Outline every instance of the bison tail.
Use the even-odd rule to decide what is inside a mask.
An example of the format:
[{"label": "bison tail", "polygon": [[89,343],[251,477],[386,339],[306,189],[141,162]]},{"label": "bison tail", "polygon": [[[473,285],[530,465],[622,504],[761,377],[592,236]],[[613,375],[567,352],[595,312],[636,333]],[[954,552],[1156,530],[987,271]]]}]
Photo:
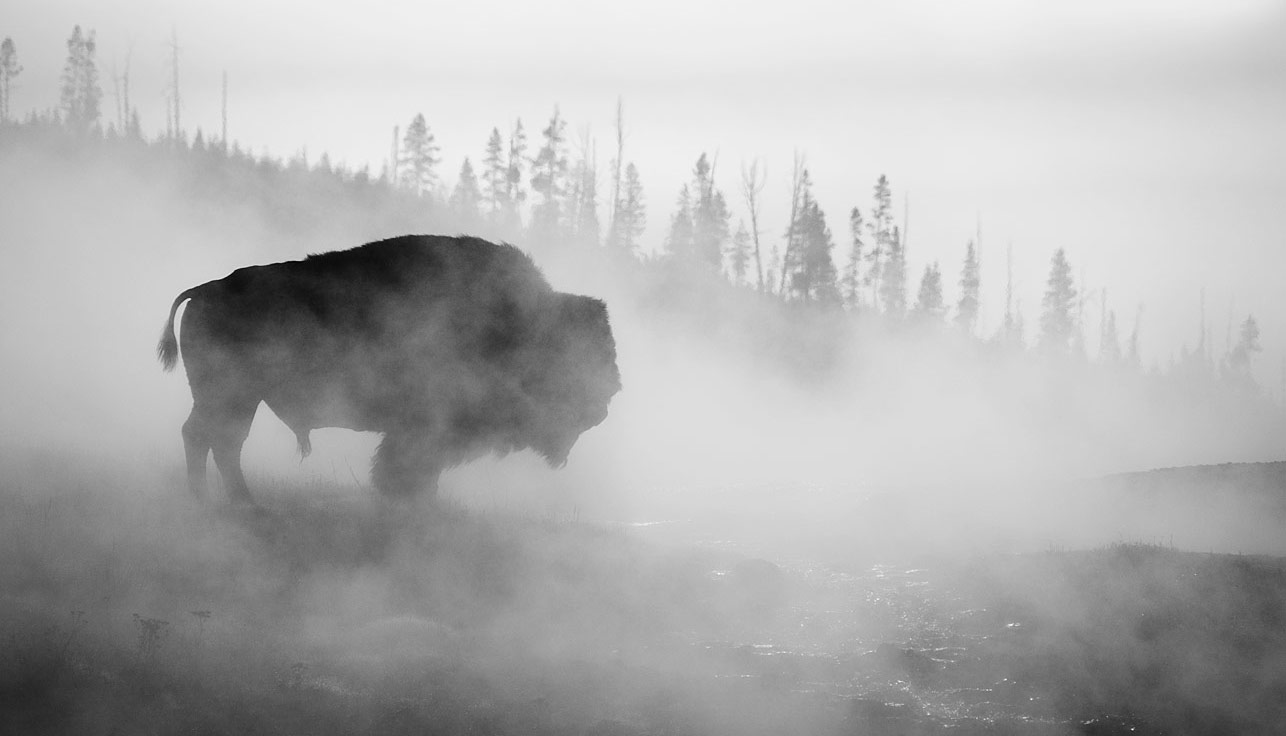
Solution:
[{"label": "bison tail", "polygon": [[190,289],[183,292],[176,298],[171,307],[168,318],[157,346],[157,356],[165,371],[171,371],[176,366],[179,355],[179,348],[174,329],[174,323],[177,310],[181,303],[191,297],[196,289]]}]

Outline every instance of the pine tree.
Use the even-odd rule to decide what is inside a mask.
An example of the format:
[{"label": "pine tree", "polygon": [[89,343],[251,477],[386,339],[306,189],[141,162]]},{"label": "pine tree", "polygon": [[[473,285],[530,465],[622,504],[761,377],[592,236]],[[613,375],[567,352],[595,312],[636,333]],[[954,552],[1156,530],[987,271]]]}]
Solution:
[{"label": "pine tree", "polygon": [[502,228],[507,232],[516,236],[522,225],[521,206],[526,200],[527,193],[523,186],[523,165],[526,158],[527,145],[526,136],[520,117],[516,122],[509,139],[508,162],[506,173],[507,191],[504,203],[504,213],[501,219]]},{"label": "pine tree", "polygon": [[532,190],[541,197],[532,214],[531,237],[538,242],[551,243],[560,236],[559,227],[561,220],[561,200],[565,193],[568,164],[565,152],[565,122],[556,106],[548,126],[542,131],[543,145],[531,162],[532,169],[531,182]]},{"label": "pine tree", "polygon": [[826,223],[824,213],[817,202],[809,194],[804,213],[805,220],[801,229],[802,241],[803,271],[806,275],[808,286],[806,300],[827,306],[839,306],[841,300],[837,285],[837,271],[834,265],[832,253],[834,247],[832,235]]},{"label": "pine tree", "polygon": [[1104,323],[1099,350],[1099,361],[1104,364],[1112,366],[1118,365],[1121,361],[1122,357],[1115,315],[1115,311],[1108,311]]},{"label": "pine tree", "polygon": [[126,137],[136,141],[141,141],[143,137],[141,126],[141,120],[137,108],[132,109],[126,131]]},{"label": "pine tree", "polygon": [[887,237],[885,245],[886,255],[882,268],[880,295],[885,314],[899,319],[905,315],[907,304],[906,281],[906,265],[900,231],[897,226],[893,226],[892,230]]},{"label": "pine tree", "polygon": [[586,156],[582,155],[575,168],[575,186],[569,204],[569,229],[572,241],[581,247],[598,247],[601,241],[601,228],[597,211],[597,170],[592,151]]},{"label": "pine tree", "polygon": [[692,257],[694,238],[694,231],[692,217],[692,196],[688,185],[684,184],[677,199],[675,212],[672,216],[669,231],[665,240],[666,249],[672,256],[683,259]]},{"label": "pine tree", "polygon": [[423,115],[417,113],[408,126],[403,139],[402,152],[398,168],[403,186],[416,194],[434,196],[440,183],[435,167],[441,162],[438,156],[439,149]]},{"label": "pine tree", "polygon": [[1126,361],[1127,364],[1137,369],[1141,364],[1141,339],[1140,335],[1141,327],[1141,320],[1143,312],[1143,305],[1141,304],[1136,308],[1135,321],[1127,344]]},{"label": "pine tree", "polygon": [[823,212],[811,193],[811,179],[806,168],[800,176],[799,203],[796,209],[796,219],[788,230],[788,237],[794,240],[793,257],[782,267],[789,269],[786,281],[793,296],[806,303],[814,302],[830,305],[839,304],[840,297],[836,282],[836,270],[832,259],[833,239]]},{"label": "pine tree", "polygon": [[1013,253],[1012,242],[1006,248],[1006,275],[1005,308],[1002,324],[996,338],[997,342],[1003,346],[1011,349],[1022,348],[1024,337],[1020,314],[1016,317],[1014,307],[1013,274]]},{"label": "pine tree", "polygon": [[13,80],[23,71],[23,67],[18,63],[15,45],[11,38],[7,37],[0,44],[0,124],[7,123],[11,115],[11,94],[13,86]]},{"label": "pine tree", "polygon": [[851,240],[849,255],[840,284],[842,298],[845,305],[851,309],[857,309],[861,306],[862,296],[861,266],[864,258],[864,243],[862,237],[864,226],[863,220],[859,208],[855,206],[850,210],[849,221]]},{"label": "pine tree", "polygon": [[961,295],[957,305],[956,324],[967,333],[972,335],[976,327],[979,309],[980,280],[979,265],[976,248],[974,241],[970,240],[967,244],[965,257],[960,278]]},{"label": "pine tree", "polygon": [[716,189],[713,180],[713,166],[708,162],[706,154],[702,153],[695,164],[693,172],[693,193],[694,203],[692,213],[694,249],[693,256],[697,261],[717,271],[721,266],[724,248],[729,236],[729,222],[730,216],[723,194]]},{"label": "pine tree", "polygon": [[646,209],[643,197],[643,190],[636,165],[631,163],[626,166],[622,198],[614,225],[618,229],[617,242],[618,249],[633,256],[639,244],[638,239],[644,232],[646,220]]},{"label": "pine tree", "polygon": [[488,216],[492,225],[499,227],[502,225],[502,216],[505,209],[509,193],[507,165],[502,137],[497,127],[493,129],[486,145],[486,153],[484,159],[483,190],[488,206]]},{"label": "pine tree", "polygon": [[938,262],[934,262],[931,266],[926,266],[919,286],[917,298],[913,311],[913,318],[918,322],[925,324],[940,324],[946,309],[943,298],[941,274]]},{"label": "pine tree", "polygon": [[1232,383],[1241,387],[1251,388],[1255,385],[1251,369],[1255,354],[1263,351],[1259,341],[1260,331],[1254,317],[1251,315],[1239,326],[1237,342],[1226,358],[1226,374]]},{"label": "pine tree", "polygon": [[779,275],[781,271],[783,261],[780,247],[775,242],[771,247],[769,251],[765,272],[766,293],[771,294],[780,294],[780,291],[775,291],[773,284],[778,283]]},{"label": "pine tree", "polygon": [[728,255],[728,261],[733,284],[739,286],[744,283],[749,266],[752,253],[750,236],[743,221],[739,220],[737,229],[732,239],[732,243]]},{"label": "pine tree", "polygon": [[1044,348],[1058,352],[1068,352],[1075,325],[1075,311],[1077,292],[1073,283],[1070,265],[1067,260],[1064,250],[1060,248],[1055,253],[1051,261],[1051,267],[1042,304],[1040,343]]},{"label": "pine tree", "polygon": [[91,130],[100,117],[101,92],[94,56],[96,49],[95,35],[93,31],[84,36],[78,24],[67,42],[68,56],[63,74],[60,100],[64,123],[76,133],[83,134]]},{"label": "pine tree", "polygon": [[480,221],[479,205],[482,199],[477,178],[469,158],[467,156],[463,162],[457,183],[450,198],[450,207],[456,217],[460,227],[466,233],[476,229]]},{"label": "pine tree", "polygon": [[883,283],[886,259],[892,234],[892,220],[891,189],[886,176],[881,174],[874,188],[874,201],[870,214],[871,218],[867,225],[871,238],[871,247],[866,256],[870,264],[867,270],[865,283],[871,288],[872,298],[871,303],[878,309],[882,308],[887,310],[887,305],[882,305],[881,300],[884,292]]}]

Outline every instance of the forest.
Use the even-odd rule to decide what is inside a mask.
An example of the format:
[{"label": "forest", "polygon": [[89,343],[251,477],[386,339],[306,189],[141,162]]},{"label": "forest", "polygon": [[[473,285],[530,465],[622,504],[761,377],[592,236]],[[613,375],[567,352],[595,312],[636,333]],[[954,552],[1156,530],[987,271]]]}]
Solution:
[{"label": "forest", "polygon": [[[1094,364],[1103,369],[1146,373],[1152,381],[1176,381],[1203,392],[1283,398],[1280,387],[1258,385],[1254,368],[1262,341],[1254,314],[1229,320],[1223,347],[1217,346],[1201,295],[1201,321],[1193,327],[1195,345],[1169,346],[1170,361],[1141,362],[1143,303],[1126,316],[1128,333],[1108,304],[1106,290],[1078,288],[1072,263],[1063,248],[1051,254],[1045,292],[1033,326],[1014,302],[1012,281],[983,295],[976,242],[964,243],[959,264],[925,263],[918,277],[907,261],[904,246],[905,219],[899,225],[892,183],[882,174],[872,187],[870,203],[852,205],[837,237],[812,192],[808,161],[797,153],[791,178],[788,226],[780,234],[760,231],[764,180],[757,161],[741,167],[732,197],[743,210],[734,228],[731,199],[716,182],[717,156],[699,153],[669,215],[661,242],[643,243],[649,211],[636,163],[625,160],[624,103],[617,103],[614,152],[602,185],[596,150],[583,139],[574,147],[558,105],[534,137],[521,120],[490,130],[477,168],[467,155],[453,184],[440,169],[442,156],[431,127],[421,113],[394,131],[391,149],[378,174],[332,162],[325,152],[311,158],[302,150],[286,158],[244,150],[224,131],[208,136],[199,127],[190,138],[180,118],[177,57],[165,129],[148,136],[130,99],[128,74],[112,78],[114,109],[108,111],[95,56],[94,32],[75,27],[69,39],[58,109],[13,112],[10,91],[23,70],[14,41],[6,36],[0,49],[0,122],[7,128],[3,143],[13,147],[42,143],[132,151],[135,158],[165,161],[247,195],[284,183],[310,193],[300,198],[318,203],[345,196],[378,207],[385,220],[434,231],[472,233],[574,258],[607,258],[637,265],[636,273],[679,272],[697,289],[740,290],[791,308],[838,313],[887,331],[953,330],[974,343]],[[983,299],[1005,305],[998,325],[979,325],[979,306]],[[1087,301],[1098,298],[1098,325],[1086,324]],[[949,299],[944,284],[955,276],[956,296]],[[653,202],[652,217],[667,215]]]}]

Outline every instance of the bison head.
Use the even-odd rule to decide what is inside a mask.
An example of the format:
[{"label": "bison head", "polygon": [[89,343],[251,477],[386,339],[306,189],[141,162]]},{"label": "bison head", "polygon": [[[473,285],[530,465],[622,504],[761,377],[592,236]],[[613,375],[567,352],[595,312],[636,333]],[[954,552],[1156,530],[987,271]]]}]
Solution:
[{"label": "bison head", "polygon": [[525,386],[532,410],[526,432],[525,443],[542,455],[553,466],[563,465],[579,435],[603,421],[611,398],[621,389],[620,375],[616,362],[616,351],[605,304],[594,298],[553,292],[532,349],[536,356]]}]

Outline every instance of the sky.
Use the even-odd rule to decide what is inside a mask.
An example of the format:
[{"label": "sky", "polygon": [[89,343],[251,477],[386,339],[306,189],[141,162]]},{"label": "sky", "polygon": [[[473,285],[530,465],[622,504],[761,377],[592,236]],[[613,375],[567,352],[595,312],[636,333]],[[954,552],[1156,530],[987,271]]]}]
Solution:
[{"label": "sky", "polygon": [[221,76],[229,79],[229,136],[252,150],[286,157],[301,150],[378,171],[390,148],[394,127],[423,112],[443,151],[443,177],[451,183],[465,155],[477,163],[493,125],[505,132],[521,116],[534,147],[556,103],[566,120],[573,146],[594,146],[605,193],[616,101],[624,100],[627,160],[637,164],[646,190],[650,247],[658,247],[680,188],[702,151],[717,158],[716,181],[732,202],[734,222],[746,212],[739,195],[739,168],[757,159],[768,172],[762,227],[770,241],[785,231],[792,156],[804,154],[843,263],[851,206],[868,207],[875,178],[888,174],[907,233],[912,280],[931,262],[941,262],[951,301],[966,240],[982,233],[983,329],[994,328],[1003,310],[1007,249],[1012,247],[1016,299],[1034,326],[1051,254],[1064,247],[1089,300],[1084,313],[1094,347],[1102,292],[1126,334],[1142,304],[1144,358],[1162,365],[1184,344],[1196,344],[1203,287],[1212,337],[1221,348],[1229,324],[1253,312],[1264,330],[1260,380],[1277,389],[1286,333],[1286,297],[1280,287],[1286,246],[1286,3],[1256,0],[1072,2],[739,2],[419,2],[311,3],[239,0],[211,3],[9,0],[0,12],[0,35],[14,38],[24,70],[12,97],[15,112],[52,107],[72,25],[95,30],[108,114],[115,108],[112,78],[129,67],[132,97],[147,131],[164,130],[171,38],[178,38],[183,127],[218,134]]}]

